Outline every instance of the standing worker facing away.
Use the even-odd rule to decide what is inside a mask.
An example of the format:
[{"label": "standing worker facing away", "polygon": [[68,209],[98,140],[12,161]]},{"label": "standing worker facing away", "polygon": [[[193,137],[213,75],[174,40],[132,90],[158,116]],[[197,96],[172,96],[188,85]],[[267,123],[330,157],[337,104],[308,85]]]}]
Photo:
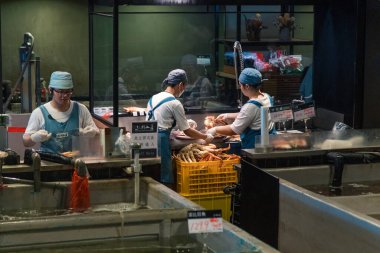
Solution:
[{"label": "standing worker facing away", "polygon": [[[261,92],[260,88],[263,82],[261,73],[257,70],[252,68],[245,68],[241,73],[239,77],[239,81],[241,92],[250,99],[244,104],[239,113],[235,113],[221,114],[216,118],[216,122],[223,121],[234,120],[232,124],[223,126],[219,126],[211,128],[206,132],[215,136],[216,134],[227,135],[227,136],[240,134],[242,149],[255,148],[255,137],[261,134],[261,106],[268,107],[273,105],[271,97],[266,93]],[[274,124],[269,118],[268,127],[268,133],[274,133]]]},{"label": "standing worker facing away", "polygon": [[185,115],[185,112],[182,104],[176,98],[181,96],[185,89],[187,81],[186,71],[179,69],[175,69],[170,72],[162,84],[164,91],[155,95],[148,101],[147,108],[148,114],[146,120],[156,120],[158,125],[158,153],[161,157],[161,182],[170,186],[174,183],[174,175],[172,167],[170,137],[170,133],[173,127],[177,126],[179,130],[183,131],[188,136],[195,139],[203,139],[207,144],[213,140],[213,136],[209,134],[204,134],[190,127]]},{"label": "standing worker facing away", "polygon": [[48,152],[60,153],[72,150],[71,135],[79,135],[92,137],[99,133],[99,130],[96,126],[88,109],[83,105],[70,99],[73,92],[73,83],[71,74],[67,72],[56,71],[51,74],[49,87],[49,91],[52,95],[51,101],[34,109],[31,115],[25,132],[23,136],[23,142],[25,147],[31,147],[37,143],[41,143],[41,150]]}]

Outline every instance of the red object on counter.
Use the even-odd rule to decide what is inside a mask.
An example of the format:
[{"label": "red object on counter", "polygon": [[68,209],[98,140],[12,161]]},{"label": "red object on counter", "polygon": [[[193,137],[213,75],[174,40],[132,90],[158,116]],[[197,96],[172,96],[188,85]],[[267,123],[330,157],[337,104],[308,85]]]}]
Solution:
[{"label": "red object on counter", "polygon": [[26,129],[25,127],[7,127],[7,132],[12,132],[16,133],[16,132],[20,133],[24,133]]}]

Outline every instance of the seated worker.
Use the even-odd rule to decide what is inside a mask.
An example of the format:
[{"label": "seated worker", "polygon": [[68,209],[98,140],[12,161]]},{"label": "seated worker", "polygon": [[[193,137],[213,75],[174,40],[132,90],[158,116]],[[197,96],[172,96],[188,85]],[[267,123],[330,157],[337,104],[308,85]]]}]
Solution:
[{"label": "seated worker", "polygon": [[186,73],[188,78],[188,82],[186,86],[185,91],[183,95],[184,103],[185,106],[197,106],[202,104],[202,98],[204,98],[206,102],[210,97],[215,96],[215,90],[212,84],[208,78],[200,74],[199,66],[197,64],[197,60],[196,56],[191,54],[187,54],[182,57],[181,64],[182,68],[184,69]]},{"label": "seated worker", "polygon": [[[261,73],[257,70],[252,68],[245,68],[241,73],[239,77],[239,83],[241,91],[249,100],[244,104],[239,113],[228,113],[219,115],[216,119],[216,121],[222,121],[227,122],[230,120],[234,120],[232,124],[210,128],[207,133],[214,136],[217,134],[229,136],[233,135],[240,134],[242,148],[245,149],[255,148],[255,137],[261,134],[261,106],[268,107],[273,106],[272,98],[266,93],[261,92],[260,88],[263,82]],[[274,124],[269,117],[268,132],[270,133],[274,133]]]},{"label": "seated worker", "polygon": [[186,72],[181,69],[175,69],[170,72],[165,80],[163,81],[162,86],[165,90],[155,95],[148,101],[147,108],[148,114],[145,120],[156,120],[158,124],[158,153],[161,157],[161,182],[171,187],[174,182],[174,175],[172,167],[170,133],[175,126],[186,135],[195,139],[203,139],[207,144],[213,140],[213,136],[209,134],[204,134],[190,127],[185,115],[185,112],[182,103],[176,99],[182,95],[185,89],[187,82]]},{"label": "seated worker", "polygon": [[52,95],[51,101],[34,109],[31,115],[25,132],[23,136],[23,142],[25,147],[31,147],[37,143],[41,143],[41,150],[48,152],[60,153],[72,150],[71,135],[80,135],[92,137],[99,133],[99,130],[95,124],[89,111],[84,105],[70,99],[73,92],[73,82],[71,74],[67,72],[56,71],[51,74],[49,87],[49,91]]}]

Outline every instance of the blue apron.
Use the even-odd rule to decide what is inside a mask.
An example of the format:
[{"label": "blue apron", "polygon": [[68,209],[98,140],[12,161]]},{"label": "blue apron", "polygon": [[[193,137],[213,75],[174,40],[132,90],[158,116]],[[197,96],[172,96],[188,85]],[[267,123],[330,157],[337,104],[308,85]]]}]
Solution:
[{"label": "blue apron", "polygon": [[[160,179],[162,183],[166,183],[170,184],[174,183],[174,175],[172,165],[171,153],[170,134],[172,128],[176,125],[176,121],[174,120],[172,127],[168,129],[158,129],[158,153],[161,157],[161,170]],[[165,103],[176,99],[173,97],[168,97],[159,102],[153,109],[152,104],[152,99],[149,100],[149,104],[152,109],[148,113],[148,121],[154,119],[154,111],[160,106]]]},{"label": "blue apron", "polygon": [[[240,134],[241,142],[242,149],[248,149],[255,148],[255,137],[261,135],[261,129],[256,130],[252,129],[249,127],[248,127],[243,131],[244,132]],[[253,104],[260,108],[262,107],[262,104],[260,102],[253,100],[249,100],[247,103]],[[274,128],[268,133],[273,134],[275,133],[275,129]],[[273,104],[273,100],[271,98],[271,105]]]},{"label": "blue apron", "polygon": [[48,112],[44,105],[41,105],[39,108],[41,109],[45,122],[45,129],[47,132],[52,133],[52,137],[48,140],[41,143],[41,150],[48,152],[60,153],[70,151],[72,150],[72,142],[71,135],[78,135],[79,127],[79,108],[78,104],[74,101],[73,109],[67,121],[61,123],[55,120]]}]

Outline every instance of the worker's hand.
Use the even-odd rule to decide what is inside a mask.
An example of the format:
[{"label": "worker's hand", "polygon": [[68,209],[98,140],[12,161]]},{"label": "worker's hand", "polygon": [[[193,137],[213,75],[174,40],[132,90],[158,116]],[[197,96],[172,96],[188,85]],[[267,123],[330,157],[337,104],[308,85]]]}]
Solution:
[{"label": "worker's hand", "polygon": [[197,128],[197,124],[194,120],[190,119],[187,120],[187,121],[190,127],[190,128],[195,129]]},{"label": "worker's hand", "polygon": [[209,129],[208,129],[206,133],[212,135],[214,138],[216,134],[216,127],[214,127]]},{"label": "worker's hand", "polygon": [[90,126],[88,126],[84,128],[80,128],[79,133],[81,136],[94,137],[98,132],[99,131],[95,128]]},{"label": "worker's hand", "polygon": [[214,138],[214,136],[210,134],[207,134],[207,136],[205,140],[204,139],[206,145],[207,144],[208,144],[212,142]]},{"label": "worker's hand", "polygon": [[30,136],[32,141],[36,143],[40,143],[46,141],[50,138],[52,134],[47,132],[46,130],[40,130],[34,133]]},{"label": "worker's hand", "polygon": [[215,122],[226,122],[227,119],[228,121],[228,114],[226,113],[224,113],[219,115],[215,118]]}]

